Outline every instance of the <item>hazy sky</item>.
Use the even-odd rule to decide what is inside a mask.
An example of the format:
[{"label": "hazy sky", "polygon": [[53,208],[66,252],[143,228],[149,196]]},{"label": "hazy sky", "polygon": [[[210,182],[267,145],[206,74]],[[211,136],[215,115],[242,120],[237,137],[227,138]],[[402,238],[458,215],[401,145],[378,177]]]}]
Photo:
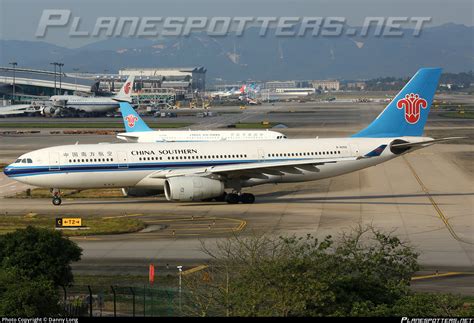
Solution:
[{"label": "hazy sky", "polygon": [[110,0],[52,0],[0,0],[0,39],[31,40],[41,40],[68,47],[77,47],[89,42],[99,41],[97,38],[80,39],[67,37],[68,28],[48,31],[47,37],[42,39],[35,38],[35,34],[43,9],[68,9],[72,11],[72,16],[80,16],[83,28],[91,31],[98,16],[113,16],[162,17],[177,16],[181,17],[194,16],[224,16],[228,17],[239,16],[253,17],[258,16],[320,16],[324,17],[333,16],[339,16],[346,17],[348,24],[356,26],[361,25],[366,16],[413,16],[433,17],[429,27],[451,22],[473,26],[473,0],[467,0],[362,0],[208,0],[140,0],[136,1]]}]

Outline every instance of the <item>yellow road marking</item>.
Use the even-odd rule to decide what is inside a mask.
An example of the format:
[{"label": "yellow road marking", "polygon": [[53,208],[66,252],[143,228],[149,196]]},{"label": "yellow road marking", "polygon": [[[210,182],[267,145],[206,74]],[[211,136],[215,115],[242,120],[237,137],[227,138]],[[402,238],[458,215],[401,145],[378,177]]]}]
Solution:
[{"label": "yellow road marking", "polygon": [[196,267],[195,267],[188,270],[182,272],[182,275],[188,275],[207,268],[209,267],[206,265],[201,265]]},{"label": "yellow road marking", "polygon": [[95,237],[89,236],[69,236],[70,239],[85,240],[103,240],[103,239]]},{"label": "yellow road marking", "polygon": [[461,242],[469,244],[474,244],[474,243],[465,240],[459,237],[452,227],[443,213],[437,204],[432,197],[429,191],[424,184],[409,161],[407,160],[405,156],[403,156],[403,158],[410,169],[415,178],[419,184],[421,188],[427,197],[438,214],[439,218],[443,221],[446,227],[454,239]]},{"label": "yellow road marking", "polygon": [[448,273],[433,274],[429,275],[417,276],[412,277],[411,280],[419,280],[432,278],[445,277],[461,275],[474,275],[474,272],[446,272]]}]

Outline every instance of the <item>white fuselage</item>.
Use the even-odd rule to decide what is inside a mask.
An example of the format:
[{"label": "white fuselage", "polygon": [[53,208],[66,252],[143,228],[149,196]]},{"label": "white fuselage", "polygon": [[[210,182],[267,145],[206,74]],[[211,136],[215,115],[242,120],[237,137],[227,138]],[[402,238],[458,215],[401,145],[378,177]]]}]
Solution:
[{"label": "white fuselage", "polygon": [[163,143],[130,143],[57,146],[38,150],[25,154],[18,159],[24,162],[10,164],[4,169],[5,174],[21,182],[40,187],[57,188],[87,188],[134,187],[163,189],[164,179],[153,175],[168,170],[185,170],[192,174],[217,165],[244,165],[248,163],[275,161],[300,161],[306,159],[347,159],[347,157],[362,157],[381,145],[388,145],[380,156],[350,160],[318,166],[318,171],[307,171],[303,169],[299,172],[289,171],[279,175],[269,175],[264,178],[253,178],[241,181],[240,185],[243,187],[269,183],[310,181],[336,176],[373,166],[396,157],[390,150],[390,144],[395,139],[401,139],[410,142],[417,142],[429,140],[425,137],[402,137],[398,138],[349,138],[327,139],[295,139],[264,141],[255,141]]},{"label": "white fuselage", "polygon": [[121,133],[117,134],[117,138],[129,142],[148,143],[168,141],[169,142],[192,142],[215,141],[230,141],[267,140],[284,139],[287,137],[279,132],[259,130],[255,131],[250,130],[246,131],[236,131],[200,130],[178,131],[166,131],[158,130],[156,131],[149,131],[137,132]]},{"label": "white fuselage", "polygon": [[96,112],[106,112],[114,110],[119,108],[119,102],[112,98],[100,97],[92,97],[70,96],[55,96],[51,97],[52,102],[65,101],[65,107],[71,109],[79,110],[85,112],[91,113]]}]

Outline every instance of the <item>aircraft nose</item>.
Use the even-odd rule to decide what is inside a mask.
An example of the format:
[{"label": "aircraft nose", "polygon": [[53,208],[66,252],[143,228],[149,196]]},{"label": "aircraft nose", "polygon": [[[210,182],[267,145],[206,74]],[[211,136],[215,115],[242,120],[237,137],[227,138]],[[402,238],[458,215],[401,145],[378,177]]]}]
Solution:
[{"label": "aircraft nose", "polygon": [[10,165],[12,164],[8,165],[4,168],[3,172],[6,176],[10,177],[13,173],[14,170],[12,166]]}]

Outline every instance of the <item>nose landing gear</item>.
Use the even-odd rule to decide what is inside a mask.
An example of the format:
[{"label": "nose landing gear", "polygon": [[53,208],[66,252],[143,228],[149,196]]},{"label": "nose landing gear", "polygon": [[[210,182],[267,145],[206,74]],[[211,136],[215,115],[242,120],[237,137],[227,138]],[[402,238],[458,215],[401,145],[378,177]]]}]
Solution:
[{"label": "nose landing gear", "polygon": [[62,205],[61,204],[62,202],[60,194],[61,196],[61,194],[59,189],[52,189],[50,190],[53,196],[52,200],[52,204],[56,206]]}]

